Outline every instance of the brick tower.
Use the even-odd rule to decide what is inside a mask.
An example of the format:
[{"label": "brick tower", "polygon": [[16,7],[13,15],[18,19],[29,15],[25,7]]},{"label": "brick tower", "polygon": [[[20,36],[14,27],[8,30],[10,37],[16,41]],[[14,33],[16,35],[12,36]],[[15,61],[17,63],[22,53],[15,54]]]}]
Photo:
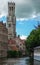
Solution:
[{"label": "brick tower", "polygon": [[8,13],[7,22],[8,34],[8,39],[12,39],[16,37],[16,22],[15,9],[15,3],[13,2],[8,2]]}]

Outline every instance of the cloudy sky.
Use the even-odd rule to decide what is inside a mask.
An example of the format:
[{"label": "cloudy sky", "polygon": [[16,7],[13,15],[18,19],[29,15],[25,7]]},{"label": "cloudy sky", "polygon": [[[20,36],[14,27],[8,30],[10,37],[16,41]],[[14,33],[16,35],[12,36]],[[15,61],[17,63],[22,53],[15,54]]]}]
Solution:
[{"label": "cloudy sky", "polygon": [[0,5],[0,15],[2,16],[3,15],[7,15],[7,2],[10,1],[14,1],[16,5],[16,11],[15,9],[16,15],[16,17],[19,18],[28,18],[35,17],[40,15],[40,0],[1,0],[0,3],[1,7]]},{"label": "cloudy sky", "polygon": [[[40,0],[5,0],[1,0],[0,3],[1,7],[0,5],[0,20],[3,20],[5,22],[6,21],[6,17],[8,13],[8,7],[7,9],[8,5],[7,6],[8,2],[9,1],[11,2],[12,1],[16,2],[15,3],[15,9],[16,21],[17,21],[16,24],[16,28],[17,34],[23,35],[22,36],[22,38],[24,34],[24,36],[28,36],[30,33],[33,28],[34,30],[34,25],[37,25],[37,21],[40,21]],[[26,30],[24,33],[25,28]],[[24,25],[25,25],[25,26],[24,27]],[[31,25],[31,26],[30,27],[30,25]],[[20,29],[20,30],[19,31],[19,29]]]}]

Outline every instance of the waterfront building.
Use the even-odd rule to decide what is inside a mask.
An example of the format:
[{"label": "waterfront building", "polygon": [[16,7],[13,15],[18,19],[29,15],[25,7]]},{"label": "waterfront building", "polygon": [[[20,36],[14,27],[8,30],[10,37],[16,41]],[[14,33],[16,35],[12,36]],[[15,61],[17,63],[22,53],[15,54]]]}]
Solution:
[{"label": "waterfront building", "polygon": [[2,59],[3,59],[7,57],[7,53],[8,45],[8,31],[4,23],[1,21],[0,24],[0,61],[2,57]]},{"label": "waterfront building", "polygon": [[8,10],[7,23],[8,35],[8,50],[12,50],[15,51],[13,50],[19,51],[23,51],[21,52],[25,51],[25,47],[24,49],[25,45],[24,46],[23,42],[19,37],[19,35],[17,38],[16,33],[16,22],[15,9],[15,3],[13,2],[8,2]]},{"label": "waterfront building", "polygon": [[15,3],[13,2],[8,2],[8,13],[7,22],[8,34],[8,39],[12,39],[16,37],[16,22],[15,9]]},{"label": "waterfront building", "polygon": [[25,48],[26,50],[25,45],[25,40],[21,40],[20,37],[16,37],[15,39],[16,43],[16,48],[17,46],[19,52],[20,50],[24,56],[25,54]]},{"label": "waterfront building", "polygon": [[12,41],[12,39],[8,40],[8,48],[9,52],[10,50],[15,51],[21,51],[23,55],[24,54],[25,56],[25,40],[22,40],[18,37],[14,38]]},{"label": "waterfront building", "polygon": [[17,48],[15,39],[12,40],[11,38],[9,41],[8,39],[8,51],[12,50],[13,51],[18,51],[18,48]]}]

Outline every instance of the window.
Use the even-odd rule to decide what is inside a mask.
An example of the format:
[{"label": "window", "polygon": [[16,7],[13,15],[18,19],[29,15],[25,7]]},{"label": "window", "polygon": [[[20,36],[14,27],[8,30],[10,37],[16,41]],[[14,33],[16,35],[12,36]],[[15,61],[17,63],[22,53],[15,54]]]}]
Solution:
[{"label": "window", "polygon": [[20,45],[21,47],[21,44]]},{"label": "window", "polygon": [[13,8],[12,6],[12,10],[13,12]]},{"label": "window", "polygon": [[10,12],[11,11],[11,7],[9,7]]},{"label": "window", "polygon": [[17,48],[20,48],[18,47],[20,46],[16,45]]},{"label": "window", "polygon": [[8,27],[11,27],[11,25],[10,23]]},{"label": "window", "polygon": [[15,3],[14,4],[15,6]]}]

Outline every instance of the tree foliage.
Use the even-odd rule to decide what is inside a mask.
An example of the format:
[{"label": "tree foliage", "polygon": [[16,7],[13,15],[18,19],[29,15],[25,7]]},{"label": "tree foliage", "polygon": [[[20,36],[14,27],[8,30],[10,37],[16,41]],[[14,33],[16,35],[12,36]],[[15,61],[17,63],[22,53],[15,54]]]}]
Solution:
[{"label": "tree foliage", "polygon": [[37,29],[32,30],[32,31],[28,37],[25,42],[26,43],[26,47],[27,53],[30,59],[30,63],[31,61],[30,65],[34,65],[34,47],[40,46],[40,25],[39,25],[35,28]]},{"label": "tree foliage", "polygon": [[13,51],[11,50],[7,52],[8,54],[9,55],[6,57],[11,58],[21,57],[22,56],[22,52],[20,51]]},{"label": "tree foliage", "polygon": [[25,42],[26,44],[26,48],[29,48],[27,49],[32,48],[33,48],[37,46],[40,46],[40,27],[39,25],[36,29],[32,30],[32,31],[28,37]]}]

